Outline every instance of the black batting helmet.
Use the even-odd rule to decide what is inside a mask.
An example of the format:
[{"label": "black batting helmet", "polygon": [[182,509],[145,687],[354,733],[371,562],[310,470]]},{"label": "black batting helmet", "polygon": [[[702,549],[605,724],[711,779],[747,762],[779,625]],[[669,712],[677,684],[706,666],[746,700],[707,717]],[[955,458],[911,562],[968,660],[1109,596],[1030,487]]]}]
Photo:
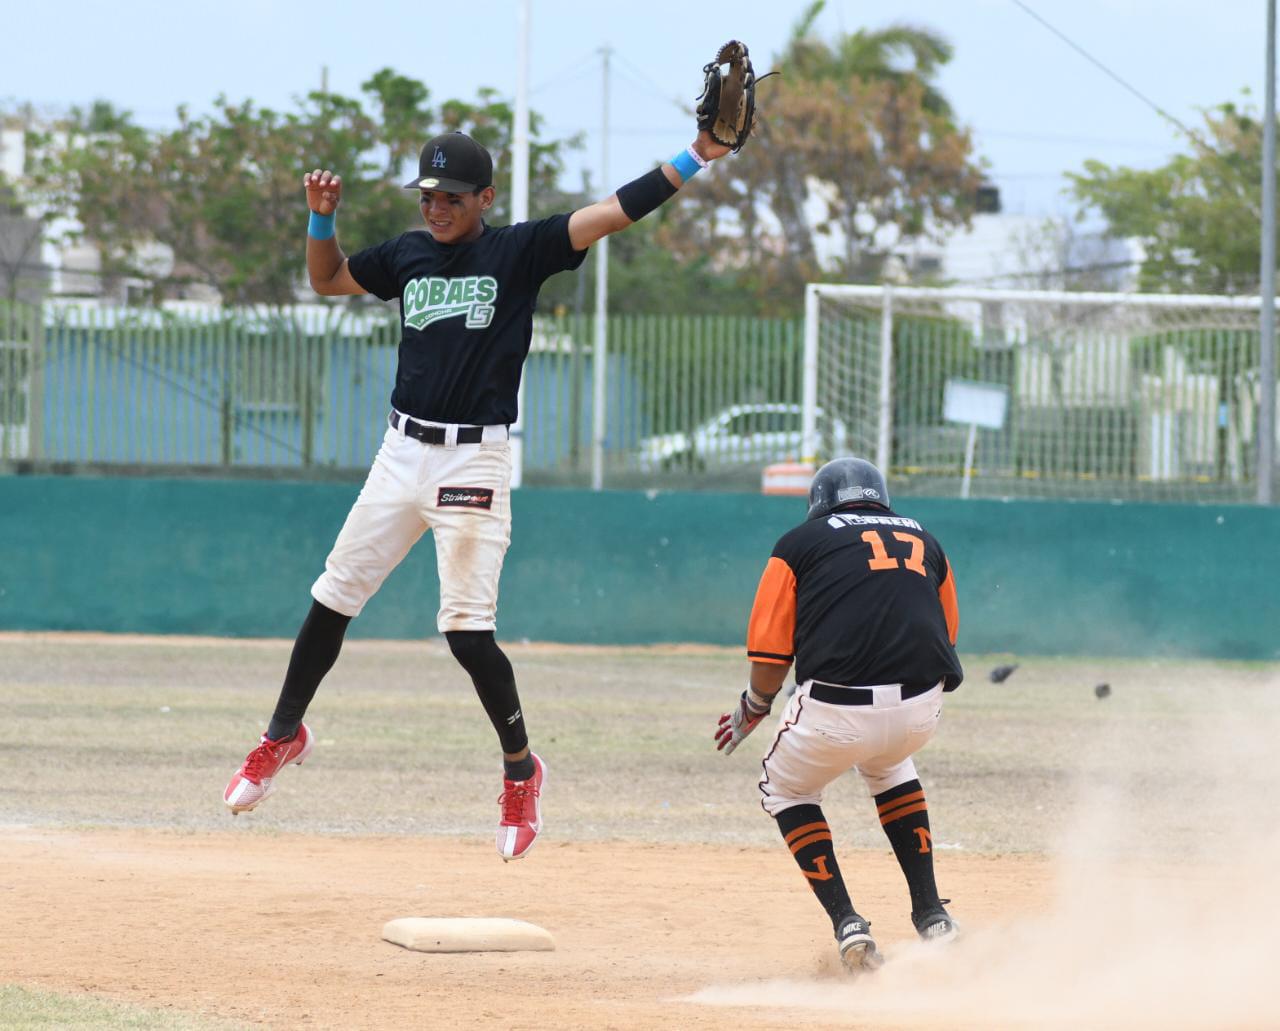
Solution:
[{"label": "black batting helmet", "polygon": [[835,459],[822,466],[815,475],[810,485],[808,519],[824,517],[841,506],[858,502],[878,504],[888,509],[890,502],[885,478],[878,468],[866,460],[851,457]]}]

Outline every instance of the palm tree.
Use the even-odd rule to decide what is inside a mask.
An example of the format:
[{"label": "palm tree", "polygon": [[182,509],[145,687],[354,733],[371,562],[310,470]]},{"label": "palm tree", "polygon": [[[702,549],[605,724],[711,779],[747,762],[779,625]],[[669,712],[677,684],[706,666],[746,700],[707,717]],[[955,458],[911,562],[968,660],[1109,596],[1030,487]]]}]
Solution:
[{"label": "palm tree", "polygon": [[923,105],[929,112],[950,118],[952,112],[950,104],[932,82],[938,70],[952,58],[954,50],[950,42],[937,31],[901,23],[877,30],[860,30],[841,36],[835,49],[813,33],[813,26],[825,5],[825,0],[814,0],[797,21],[781,58],[785,73],[813,81],[840,81],[857,78],[867,82],[888,81],[901,85],[909,81],[918,82],[924,90]]}]

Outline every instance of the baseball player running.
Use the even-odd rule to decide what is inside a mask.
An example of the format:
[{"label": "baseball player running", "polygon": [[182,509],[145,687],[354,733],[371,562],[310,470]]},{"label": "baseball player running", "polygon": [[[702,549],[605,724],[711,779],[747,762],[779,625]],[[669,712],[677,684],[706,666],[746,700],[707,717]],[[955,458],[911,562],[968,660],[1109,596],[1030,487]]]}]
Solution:
[{"label": "baseball player running", "polygon": [[807,520],[778,540],[759,583],[748,627],[749,685],[732,712],[721,716],[715,737],[719,748],[730,754],[767,714],[794,661],[797,685],[763,762],[762,803],[831,920],[844,966],[853,973],[882,964],[867,921],[855,911],[836,859],[831,831],[820,804],[824,787],[852,767],[861,774],[873,797],[882,826],[908,883],[915,929],[927,941],[950,940],[957,932],[935,885],[928,809],[911,756],[931,739],[940,717],[943,691],[955,690],[964,676],[955,651],[958,617],[954,576],[939,543],[915,520],[893,513],[884,477],[874,465],[858,458],[841,458],[819,468],[810,488]]},{"label": "baseball player running", "polygon": [[496,847],[505,861],[526,855],[542,827],[540,796],[546,780],[546,764],[531,750],[511,663],[494,639],[499,576],[511,535],[509,426],[517,417],[517,389],[532,336],[532,320],[539,288],[554,273],[579,268],[589,245],[632,224],[667,201],[692,175],[731,149],[701,130],[692,145],[672,159],[622,187],[611,197],[569,213],[495,229],[483,220],[495,197],[492,157],[477,141],[459,132],[435,136],[421,150],[418,174],[405,186],[416,194],[424,226],[347,257],[335,236],[335,216],[343,195],[340,175],[319,168],[303,176],[310,216],[305,255],[311,286],[324,296],[366,294],[401,302],[402,336],[388,427],[370,473],[311,592],[314,600],[297,637],[277,705],[266,732],[225,788],[224,801],[233,814],[251,810],[271,794],[282,766],[302,763],[312,751],[313,737],[302,720],[319,684],[338,657],[347,627],[424,532],[434,530],[441,598],[437,624],[454,656],[470,676],[502,746],[504,769]]}]

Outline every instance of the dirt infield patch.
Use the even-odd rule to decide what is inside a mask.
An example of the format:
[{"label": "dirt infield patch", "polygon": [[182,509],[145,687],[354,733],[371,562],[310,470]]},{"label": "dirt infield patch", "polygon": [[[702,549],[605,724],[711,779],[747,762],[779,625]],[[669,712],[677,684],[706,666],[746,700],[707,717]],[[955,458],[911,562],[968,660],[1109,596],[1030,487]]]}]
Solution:
[{"label": "dirt infield patch", "polygon": [[[259,812],[231,821],[220,801],[222,787],[268,716],[289,644],[0,636],[0,981],[271,1027],[792,1028],[799,1025],[875,1028],[1267,1028],[1280,1026],[1273,967],[1280,950],[1280,876],[1276,867],[1280,680],[1275,667],[1222,663],[1029,660],[1003,685],[983,679],[994,658],[967,658],[971,680],[947,701],[939,737],[917,758],[933,818],[940,885],[966,932],[954,949],[927,951],[912,939],[904,887],[861,783],[845,777],[825,802],[853,896],[891,959],[880,973],[851,984],[839,976],[826,922],[756,801],[754,784],[767,733],[727,758],[714,752],[710,730],[741,684],[742,656],[725,650],[511,648],[535,742],[550,763],[546,834],[528,860],[504,866],[492,850],[499,776],[492,733],[466,679],[440,644],[351,642],[312,708],[318,750]],[[556,953],[436,957],[405,952],[378,939],[389,917],[464,915],[530,919],[556,934]],[[1114,689],[1104,702],[1092,688],[1105,679]]]},{"label": "dirt infield patch", "polygon": [[[805,1018],[802,1006],[724,1006],[726,986],[754,986],[764,978],[807,983],[818,994],[841,989],[830,931],[782,849],[548,842],[519,864],[503,864],[486,841],[404,837],[380,838],[171,833],[128,830],[62,831],[9,829],[0,834],[4,859],[6,932],[0,939],[0,978],[56,990],[74,990],[276,1027],[376,1028],[403,1027],[683,1028],[788,1027]],[[555,953],[448,955],[414,954],[379,940],[383,921],[403,915],[513,916],[545,926],[558,939]],[[1045,909],[1048,871],[1044,858],[949,856],[945,883],[965,904],[957,911],[977,927]],[[891,960],[913,936],[900,876],[888,852],[851,855],[846,863]],[[707,990],[721,993],[716,1006],[686,1000]],[[914,1026],[909,1008],[880,1026]],[[826,1025],[843,1021],[820,1011],[810,1019]]]},{"label": "dirt infield patch", "polygon": [[[875,1028],[1264,1028],[1280,1021],[1280,1004],[1270,986],[1275,953],[1266,939],[1240,940],[1246,910],[1229,896],[1226,871],[1197,867],[1099,867],[1077,878],[1046,857],[951,855],[943,863],[943,884],[956,896],[966,935],[951,947],[929,949],[913,939],[899,873],[887,852],[848,853],[842,861],[889,960],[883,971],[852,983],[841,975],[825,922],[782,849],[548,842],[519,864],[503,865],[484,842],[438,838],[193,834],[130,830],[60,831],[9,829],[0,833],[4,861],[6,933],[0,940],[0,978],[48,990],[71,991],[275,1028],[477,1027],[750,1029],[806,1026]],[[378,939],[383,921],[401,915],[511,915],[543,925],[558,938],[554,953],[442,955],[411,953]]]}]

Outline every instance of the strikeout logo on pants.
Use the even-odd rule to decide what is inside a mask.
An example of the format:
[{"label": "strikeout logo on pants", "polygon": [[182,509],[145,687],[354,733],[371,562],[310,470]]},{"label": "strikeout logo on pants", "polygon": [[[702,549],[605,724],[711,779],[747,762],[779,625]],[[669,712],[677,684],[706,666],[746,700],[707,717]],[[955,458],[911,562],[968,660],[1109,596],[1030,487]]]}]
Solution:
[{"label": "strikeout logo on pants", "polygon": [[432,322],[464,315],[466,328],[487,328],[492,321],[498,289],[497,281],[492,276],[468,276],[455,278],[423,277],[410,280],[405,286],[402,299],[403,319],[406,328],[421,329]]}]

